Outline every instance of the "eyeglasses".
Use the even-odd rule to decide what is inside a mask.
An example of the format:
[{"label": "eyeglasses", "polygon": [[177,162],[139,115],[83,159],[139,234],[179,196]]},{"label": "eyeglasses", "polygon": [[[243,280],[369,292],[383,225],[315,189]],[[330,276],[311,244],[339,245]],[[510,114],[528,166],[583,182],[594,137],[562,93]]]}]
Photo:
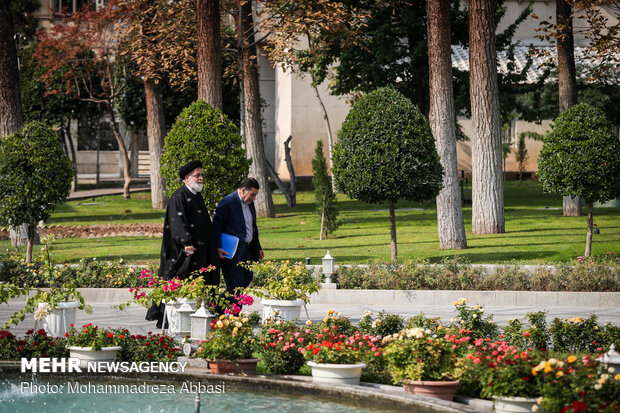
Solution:
[{"label": "eyeglasses", "polygon": [[202,174],[191,174],[193,175],[189,175],[198,179],[199,178],[204,178],[204,175]]}]

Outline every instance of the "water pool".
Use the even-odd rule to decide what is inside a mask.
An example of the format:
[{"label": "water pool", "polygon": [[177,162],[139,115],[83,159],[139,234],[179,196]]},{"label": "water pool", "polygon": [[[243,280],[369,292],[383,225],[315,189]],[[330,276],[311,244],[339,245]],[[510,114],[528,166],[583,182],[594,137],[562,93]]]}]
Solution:
[{"label": "water pool", "polygon": [[217,383],[189,380],[179,383],[117,379],[99,380],[85,379],[53,379],[37,380],[12,378],[0,380],[0,411],[7,413],[67,413],[90,412],[109,413],[132,412],[195,412],[195,386],[204,385],[201,396],[201,412],[299,412],[333,413],[374,412],[395,412],[399,410],[373,405],[355,405],[340,403],[307,395],[291,393],[277,393],[267,389],[261,393],[236,388],[234,383],[221,382],[218,389]]}]

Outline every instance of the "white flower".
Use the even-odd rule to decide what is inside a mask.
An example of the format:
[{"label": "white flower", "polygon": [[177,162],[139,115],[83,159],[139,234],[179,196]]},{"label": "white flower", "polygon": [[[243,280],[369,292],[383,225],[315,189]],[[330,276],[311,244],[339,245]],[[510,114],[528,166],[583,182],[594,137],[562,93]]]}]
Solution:
[{"label": "white flower", "polygon": [[538,409],[538,404],[537,406],[536,404],[532,406],[531,410],[534,412],[536,412]]},{"label": "white flower", "polygon": [[34,313],[34,317],[36,321],[43,321],[49,314],[51,308],[49,304],[45,303],[44,305],[36,309]]}]

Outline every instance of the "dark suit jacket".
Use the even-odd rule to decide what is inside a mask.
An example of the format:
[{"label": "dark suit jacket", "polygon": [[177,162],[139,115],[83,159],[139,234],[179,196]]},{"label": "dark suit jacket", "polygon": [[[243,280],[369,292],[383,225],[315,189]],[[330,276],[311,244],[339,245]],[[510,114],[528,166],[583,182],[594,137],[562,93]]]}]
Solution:
[{"label": "dark suit jacket", "polygon": [[237,264],[248,249],[251,260],[259,261],[259,252],[262,248],[259,241],[259,237],[256,222],[256,214],[253,202],[249,204],[252,217],[253,234],[252,241],[249,246],[245,246],[246,227],[240,198],[236,190],[222,199],[217,206],[213,220],[213,226],[218,246],[221,249],[221,233],[226,233],[235,236],[239,238],[239,245],[235,254],[232,260],[232,264]]},{"label": "dark suit jacket", "polygon": [[[182,279],[188,277],[192,272],[211,265],[218,267],[205,275],[206,283],[214,285],[219,284],[219,258],[217,254],[217,244],[210,217],[206,208],[203,197],[199,192],[195,196],[185,184],[174,193],[169,200],[164,224],[159,275],[167,279],[178,277]],[[195,251],[193,255],[187,256],[184,251],[185,246],[195,246]]]}]

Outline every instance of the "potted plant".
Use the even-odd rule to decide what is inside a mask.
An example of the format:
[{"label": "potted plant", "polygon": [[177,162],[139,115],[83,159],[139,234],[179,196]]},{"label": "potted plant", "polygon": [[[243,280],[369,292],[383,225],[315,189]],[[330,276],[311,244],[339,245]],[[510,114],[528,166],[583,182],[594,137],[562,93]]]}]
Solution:
[{"label": "potted plant", "polygon": [[381,339],[378,337],[356,331],[351,334],[347,334],[347,323],[343,323],[343,318],[331,309],[322,322],[312,328],[313,336],[308,338],[309,342],[303,349],[303,353],[312,371],[313,381],[334,384],[359,384],[363,368],[367,367],[367,362],[382,355]]},{"label": "potted plant", "polygon": [[221,290],[217,287],[205,284],[204,274],[215,268],[211,266],[196,271],[187,278],[182,280],[178,278],[166,280],[156,275],[149,269],[142,270],[140,277],[145,285],[128,288],[133,297],[129,302],[117,306],[122,310],[133,302],[137,303],[146,308],[150,307],[154,303],[158,305],[166,303],[166,316],[171,334],[190,333],[190,314],[194,312],[201,302],[207,302],[206,307],[210,310],[218,305],[225,306],[224,302],[225,296],[220,294]]},{"label": "potted plant", "polygon": [[263,306],[263,321],[273,317],[277,317],[283,320],[291,321],[300,317],[301,307],[308,302],[311,294],[319,291],[319,285],[305,265],[299,262],[292,264],[287,260],[282,262],[268,261],[242,264],[254,272],[254,276],[252,292],[261,299]]},{"label": "potted plant", "polygon": [[448,400],[452,400],[462,370],[457,363],[458,356],[470,339],[468,336],[462,337],[450,334],[441,335],[433,333],[430,329],[416,328],[410,328],[384,338],[384,358],[387,360],[394,384],[402,383],[407,392]]},{"label": "potted plant", "polygon": [[65,334],[67,341],[67,347],[70,353],[70,357],[80,358],[80,367],[86,368],[89,362],[110,361],[116,360],[117,352],[121,350],[120,342],[124,337],[106,329],[102,329],[92,323],[88,323],[79,330],[77,330],[71,325],[72,329]]},{"label": "potted plant", "polygon": [[259,350],[258,342],[253,332],[253,328],[257,323],[258,316],[246,315],[223,314],[211,323],[211,328],[205,340],[200,341],[197,352],[198,356],[207,359],[212,373],[217,374],[229,374],[227,373],[254,375],[259,359],[253,357],[255,352]]},{"label": "potted plant", "polygon": [[34,289],[27,287],[22,288],[10,283],[0,285],[0,303],[6,302],[10,299],[25,295],[29,295],[23,308],[15,313],[4,323],[3,328],[7,328],[12,325],[16,325],[25,318],[27,314],[34,313],[36,323],[50,335],[54,337],[62,337],[69,329],[69,325],[75,323],[76,309],[84,309],[88,314],[92,313],[92,307],[86,303],[74,284],[65,284],[44,289],[38,288]]},{"label": "potted plant", "polygon": [[484,339],[478,339],[473,342],[472,348],[463,360],[464,373],[470,380],[479,382],[481,396],[493,400],[495,411],[500,413],[515,412],[530,412],[532,407],[536,403],[536,399],[540,394],[541,380],[534,369],[542,358],[541,353],[537,351],[523,350],[508,344],[504,341],[488,341]]}]

